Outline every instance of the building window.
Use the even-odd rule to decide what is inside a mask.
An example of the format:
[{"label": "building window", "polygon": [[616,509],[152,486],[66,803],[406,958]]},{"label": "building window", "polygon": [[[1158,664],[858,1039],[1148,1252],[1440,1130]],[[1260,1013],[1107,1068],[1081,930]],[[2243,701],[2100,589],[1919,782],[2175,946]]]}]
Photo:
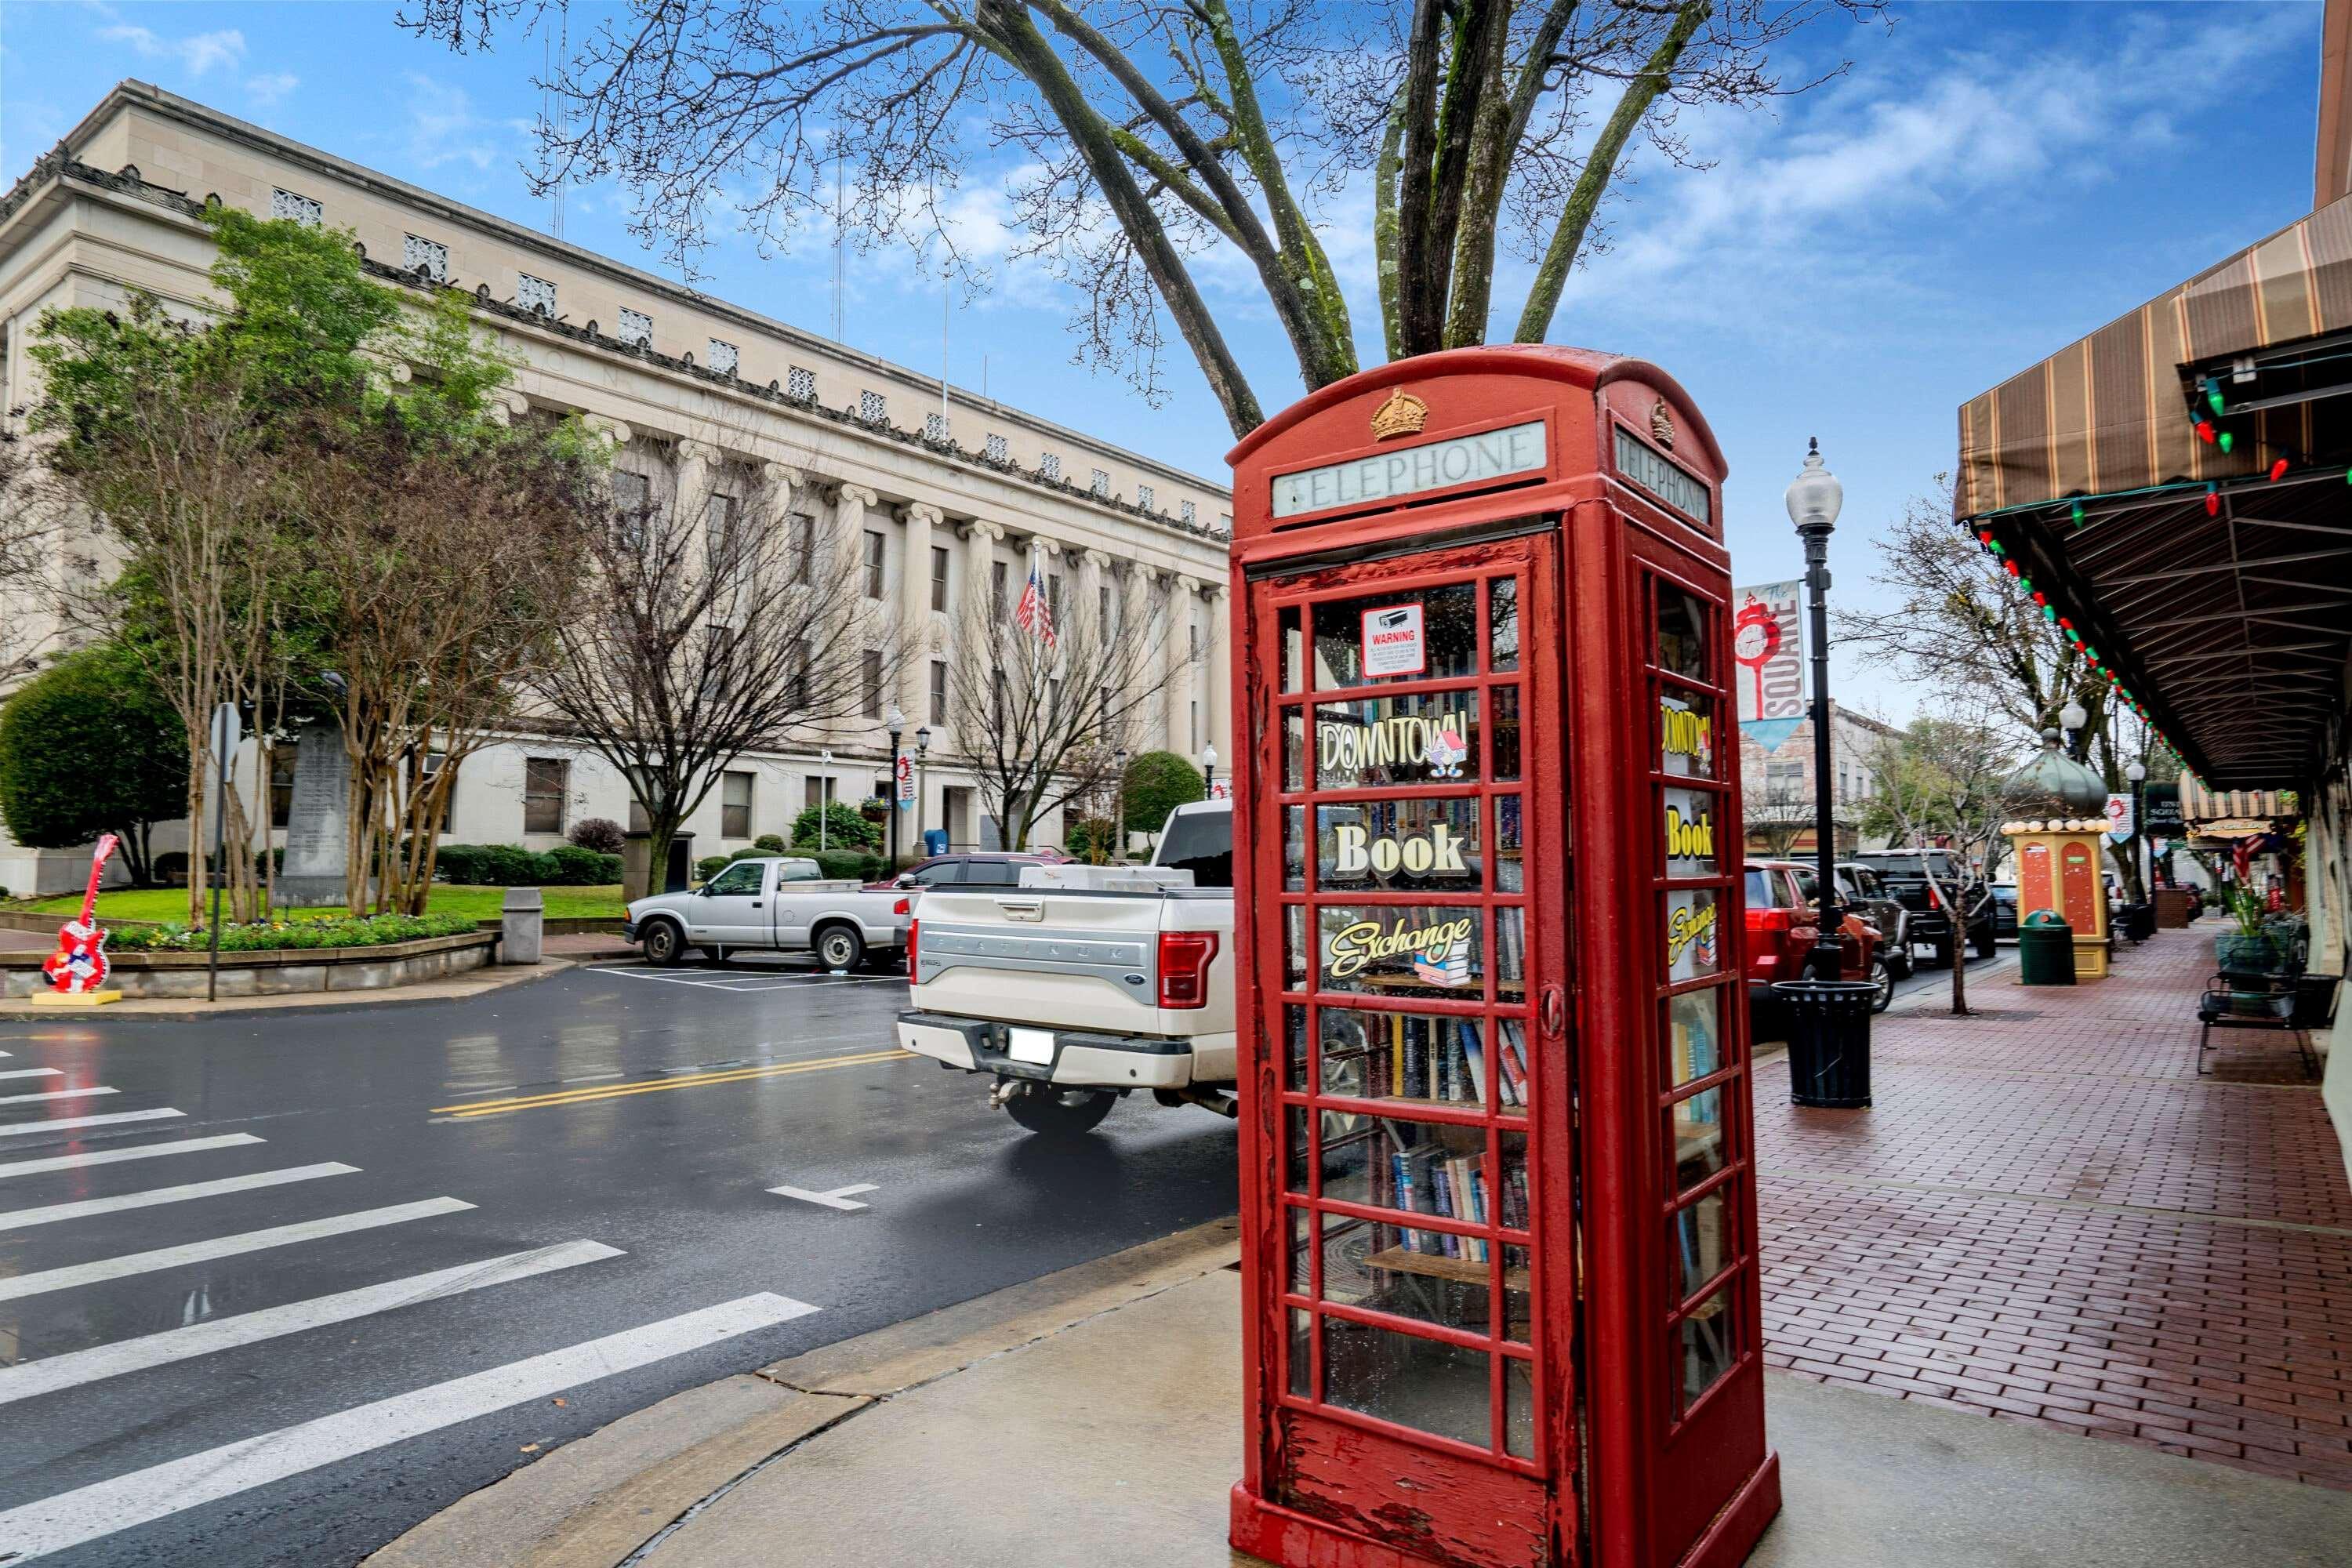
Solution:
[{"label": "building window", "polygon": [[1111,594],[1108,584],[1100,584],[1098,588],[1098,598],[1097,612],[1099,628],[1107,637],[1111,628]]},{"label": "building window", "polygon": [[925,436],[928,440],[940,444],[947,444],[950,437],[950,424],[946,415],[939,413],[927,414],[925,420]]},{"label": "building window", "polygon": [[1200,656],[1199,629],[1197,622],[1188,620],[1186,627],[1188,637],[1188,655],[1196,661]]},{"label": "building window", "polygon": [[557,289],[554,282],[526,273],[519,273],[516,303],[521,309],[551,316],[556,311]]},{"label": "building window", "polygon": [[736,498],[721,494],[715,494],[707,498],[705,504],[705,544],[708,560],[719,571],[731,569],[732,555],[736,545],[736,524],[738,503]]},{"label": "building window", "polygon": [[797,401],[813,402],[816,396],[816,384],[814,370],[795,365],[788,368],[786,388],[788,396]]},{"label": "building window", "polygon": [[273,189],[270,215],[273,219],[289,220],[310,226],[320,226],[323,217],[322,205],[315,199],[283,189]]},{"label": "building window", "polygon": [[948,723],[948,665],[943,660],[932,660],[929,667],[929,722],[933,725],[944,725]]},{"label": "building window", "polygon": [[1219,518],[1219,529],[1222,533],[1229,536],[1233,531],[1234,517],[1230,512],[1221,512]]},{"label": "building window", "polygon": [[931,551],[930,609],[945,612],[949,608],[950,551],[943,547],[934,546]]},{"label": "building window", "polygon": [[1062,592],[1063,579],[1059,574],[1047,574],[1046,583],[1046,596],[1050,616],[1055,625],[1058,626],[1062,619]]},{"label": "building window", "polygon": [[1008,564],[1002,561],[993,561],[992,564],[992,600],[993,614],[1001,621],[1009,610],[1007,592],[1008,583]]},{"label": "building window", "polygon": [[865,593],[866,597],[878,600],[884,595],[885,536],[881,532],[869,530],[864,533],[864,565]]},{"label": "building window", "polygon": [[297,753],[295,744],[280,742],[271,748],[270,805],[272,827],[281,828],[289,827]]},{"label": "building window", "polygon": [[813,514],[794,513],[792,518],[793,581],[804,586],[812,582],[815,550],[816,521]]},{"label": "building window", "polygon": [[831,794],[829,778],[813,774],[804,779],[804,809],[815,810],[820,809],[826,804]]},{"label": "building window", "polygon": [[1190,703],[1190,748],[1195,753],[1199,752],[1201,744],[1199,713],[1199,702],[1195,700]]},{"label": "building window", "polygon": [[[432,786],[438,778],[447,760],[445,752],[429,751],[425,754],[415,786],[420,792]],[[453,773],[446,791],[444,795],[438,831],[446,834],[449,829],[454,810],[456,777]]]},{"label": "building window", "polygon": [[1149,511],[1154,508],[1156,498],[1155,488],[1150,485],[1139,485],[1137,494],[1137,503],[1139,509]]},{"label": "building window", "polygon": [[732,376],[736,374],[740,364],[740,354],[737,345],[722,340],[712,338],[708,340],[708,364],[709,369],[718,374]]},{"label": "building window", "polygon": [[527,834],[560,834],[565,830],[570,764],[567,759],[530,757],[525,759],[523,832]]},{"label": "building window", "polygon": [[1180,502],[1180,519],[1184,523],[1189,525],[1197,523],[1197,510],[1194,502],[1189,500]]},{"label": "building window", "polygon": [[1062,459],[1058,454],[1046,452],[1040,455],[1038,473],[1045,479],[1058,481],[1062,476]]},{"label": "building window", "polygon": [[412,272],[419,271],[435,281],[447,281],[447,250],[445,245],[414,235],[404,235],[403,251],[404,269]]},{"label": "building window", "polygon": [[623,342],[646,348],[651,346],[653,324],[651,316],[624,306],[619,309],[617,338]]},{"label": "building window", "polygon": [[859,417],[866,422],[878,424],[887,421],[887,400],[884,395],[871,390],[860,392],[859,402]]},{"label": "building window", "polygon": [[1092,469],[1089,489],[1091,494],[1097,498],[1108,499],[1110,493],[1110,476],[1108,471],[1097,468]]},{"label": "building window", "polygon": [[862,657],[862,691],[864,715],[869,718],[880,718],[882,710],[882,655],[879,651],[868,650]]},{"label": "building window", "polygon": [[754,775],[748,771],[729,771],[722,775],[722,793],[720,837],[727,838],[747,838],[751,837],[751,808]]},{"label": "building window", "polygon": [[644,544],[651,508],[649,481],[646,476],[623,469],[614,469],[610,477],[614,514],[615,542],[624,548],[636,549]]},{"label": "building window", "polygon": [[989,461],[1001,464],[1009,462],[1009,439],[1002,434],[989,434],[985,439],[985,455]]},{"label": "building window", "polygon": [[813,644],[809,637],[803,637],[800,640],[796,658],[793,668],[789,690],[790,705],[797,710],[807,710],[811,701],[811,670],[814,663]]}]

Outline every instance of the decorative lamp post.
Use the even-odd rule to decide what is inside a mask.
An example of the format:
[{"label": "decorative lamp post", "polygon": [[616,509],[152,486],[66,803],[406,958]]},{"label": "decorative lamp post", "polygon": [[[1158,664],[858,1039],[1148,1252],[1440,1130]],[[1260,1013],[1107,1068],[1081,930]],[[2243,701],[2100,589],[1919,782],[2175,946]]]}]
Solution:
[{"label": "decorative lamp post", "polygon": [[1128,852],[1128,832],[1125,822],[1124,808],[1125,777],[1130,756],[1129,749],[1122,744],[1114,752],[1114,762],[1117,776],[1114,821],[1115,825],[1114,841],[1117,861],[1124,864]]},{"label": "decorative lamp post", "polygon": [[899,743],[905,719],[903,712],[894,702],[885,718],[891,772],[891,799],[889,803],[887,840],[888,862],[891,872],[895,875],[898,865],[898,820],[901,814],[897,799]]},{"label": "decorative lamp post", "polygon": [[2126,765],[2126,773],[2131,787],[2132,803],[2131,864],[2136,883],[2136,902],[2146,903],[2149,900],[2153,868],[2147,865],[2145,851],[2147,838],[2144,822],[2144,786],[2147,770],[2141,761],[2136,758]]},{"label": "decorative lamp post", "polygon": [[1826,593],[1832,583],[1827,562],[1828,542],[1843,503],[1843,486],[1827,469],[1813,437],[1800,473],[1785,491],[1786,509],[1803,543],[1808,594],[1813,691],[1810,713],[1813,732],[1816,847],[1820,914],[1817,942],[1808,967],[1811,979],[1838,980],[1843,963],[1842,923],[1834,878],[1836,852],[1832,795],[1828,784],[1832,769],[1826,607]]},{"label": "decorative lamp post", "polygon": [[1213,798],[1214,773],[1219,755],[1213,744],[1204,747],[1202,753],[1205,794]]},{"label": "decorative lamp post", "polygon": [[928,725],[918,727],[914,736],[916,757],[916,801],[914,832],[918,849],[927,852],[925,835],[925,776],[924,766],[932,734]]}]

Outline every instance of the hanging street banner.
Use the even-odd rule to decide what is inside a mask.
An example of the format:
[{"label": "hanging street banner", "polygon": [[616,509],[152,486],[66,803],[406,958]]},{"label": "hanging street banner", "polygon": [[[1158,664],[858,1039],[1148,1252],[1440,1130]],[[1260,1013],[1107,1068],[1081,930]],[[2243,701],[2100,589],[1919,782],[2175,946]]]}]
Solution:
[{"label": "hanging street banner", "polygon": [[2173,838],[2185,837],[2185,826],[2182,818],[2179,784],[2149,783],[2143,787],[2143,802],[2148,833]]},{"label": "hanging street banner", "polygon": [[1740,731],[1769,753],[1780,747],[1805,718],[1802,583],[1793,581],[1734,589],[1733,654],[1740,668],[1736,679]]},{"label": "hanging street banner", "polygon": [[913,757],[902,749],[897,755],[894,764],[897,806],[903,811],[912,810],[916,804],[916,772]]},{"label": "hanging street banner", "polygon": [[2107,797],[2105,814],[2108,824],[2107,836],[2113,844],[2121,845],[2131,837],[2135,827],[2132,796],[2127,793],[2110,793]]}]

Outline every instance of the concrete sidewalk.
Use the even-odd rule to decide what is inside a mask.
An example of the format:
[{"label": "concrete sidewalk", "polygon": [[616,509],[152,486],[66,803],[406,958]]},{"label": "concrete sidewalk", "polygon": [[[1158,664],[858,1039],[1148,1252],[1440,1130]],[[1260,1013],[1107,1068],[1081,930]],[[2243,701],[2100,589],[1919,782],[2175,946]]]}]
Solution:
[{"label": "concrete sidewalk", "polygon": [[[1233,1222],[1221,1222],[677,1396],[566,1447],[430,1520],[368,1560],[368,1568],[495,1563],[522,1568],[755,1568],[784,1561],[816,1568],[880,1568],[952,1563],[973,1568],[1226,1567],[1245,1562],[1224,1546],[1227,1493],[1240,1468],[1239,1279]],[[2206,1568],[2219,1563],[2305,1568],[2352,1562],[2352,1504],[2341,1493],[2144,1450],[1776,1375],[1767,1379],[1770,1436],[1782,1458],[1786,1507],[1750,1561],[1759,1568]]]}]

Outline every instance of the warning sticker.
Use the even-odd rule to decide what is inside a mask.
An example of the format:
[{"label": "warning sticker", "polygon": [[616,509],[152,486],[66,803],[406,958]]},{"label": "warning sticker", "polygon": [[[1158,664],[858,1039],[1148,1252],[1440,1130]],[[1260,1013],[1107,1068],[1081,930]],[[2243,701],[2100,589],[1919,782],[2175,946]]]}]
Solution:
[{"label": "warning sticker", "polygon": [[1423,604],[1417,602],[1370,609],[1362,612],[1362,676],[1367,679],[1423,674],[1427,667]]}]

